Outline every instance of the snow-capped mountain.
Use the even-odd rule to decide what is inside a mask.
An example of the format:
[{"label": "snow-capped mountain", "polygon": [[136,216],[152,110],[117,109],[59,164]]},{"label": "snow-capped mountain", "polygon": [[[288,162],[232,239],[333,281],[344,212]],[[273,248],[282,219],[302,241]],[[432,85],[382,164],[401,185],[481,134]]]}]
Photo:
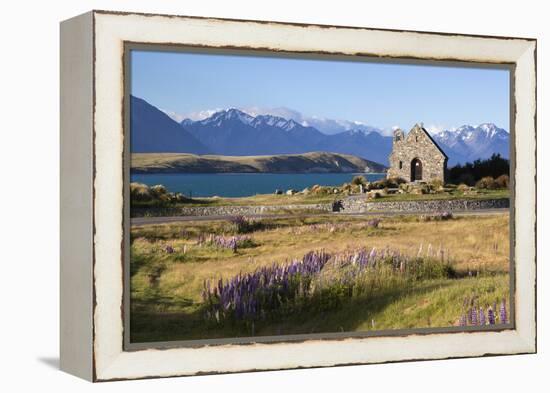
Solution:
[{"label": "snow-capped mountain", "polygon": [[[214,112],[209,110],[200,112],[207,115],[197,120],[185,119],[178,123],[167,115],[143,100],[133,97],[131,116],[133,123],[139,128],[133,129],[132,145],[141,151],[173,152],[178,151],[201,154],[205,152],[212,154],[244,156],[251,155],[293,154],[320,151],[355,155],[387,166],[393,138],[380,129],[356,122],[304,117],[297,112],[287,108],[279,109],[280,113],[288,113],[289,117],[245,111],[233,108]],[[449,166],[481,159],[488,158],[495,152],[508,159],[509,155],[509,133],[491,123],[484,123],[476,126],[464,125],[456,129],[430,132],[433,138],[449,157]],[[158,135],[162,135],[162,144],[157,143]],[[147,147],[149,142],[154,145],[154,147]],[[178,134],[173,132],[179,128]]]},{"label": "snow-capped mountain", "polygon": [[[256,118],[264,116],[275,118],[280,118],[286,121],[292,120],[297,123],[305,127],[313,127],[325,134],[330,135],[352,130],[359,130],[367,132],[376,132],[388,135],[386,130],[371,126],[359,121],[339,120],[315,116],[307,116],[296,110],[284,107],[269,108],[257,107],[236,108],[242,112]],[[166,110],[165,113],[180,124],[184,118],[193,121],[200,121],[212,116],[215,113],[222,111],[221,109],[207,109],[196,112],[191,112],[186,116],[173,111]]]},{"label": "snow-capped mountain", "polygon": [[449,157],[449,165],[453,165],[457,163],[472,162],[473,160],[489,158],[492,154],[497,153],[506,158],[509,158],[509,133],[503,129],[491,123],[486,123],[476,126],[464,125],[454,130],[447,130],[437,133],[432,136]]},{"label": "snow-capped mountain", "polygon": [[315,127],[303,125],[293,119],[286,119],[280,116],[260,115],[254,117],[237,109],[231,109],[220,111],[205,119],[194,122],[188,119],[184,120],[180,124],[215,154],[236,155],[284,154],[301,153],[317,151],[352,154],[386,165],[391,145],[391,138],[382,136],[378,133],[371,130],[354,129],[331,135],[324,134]]}]

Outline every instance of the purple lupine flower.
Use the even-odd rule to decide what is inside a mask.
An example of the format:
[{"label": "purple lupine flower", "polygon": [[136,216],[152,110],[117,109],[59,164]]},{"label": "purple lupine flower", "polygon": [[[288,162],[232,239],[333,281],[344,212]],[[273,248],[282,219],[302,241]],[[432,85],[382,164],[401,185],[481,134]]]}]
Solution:
[{"label": "purple lupine flower", "polygon": [[467,326],[467,319],[466,314],[462,314],[459,321],[459,326],[463,327],[466,326]]},{"label": "purple lupine flower", "polygon": [[170,245],[167,245],[165,248],[165,252],[169,254],[173,254],[175,252],[174,248]]},{"label": "purple lupine flower", "polygon": [[471,321],[471,325],[476,326],[478,325],[478,311],[476,307],[473,307],[471,310],[471,318],[470,316]]},{"label": "purple lupine flower", "polygon": [[495,325],[495,315],[492,307],[489,307],[488,312],[487,310],[488,317],[488,321],[490,325]]},{"label": "purple lupine flower", "polygon": [[505,324],[508,322],[506,306],[506,301],[503,299],[500,305],[499,312],[499,321],[501,324]]},{"label": "purple lupine flower", "polygon": [[484,326],[486,323],[486,319],[485,314],[482,306],[481,308],[480,306],[479,311],[479,316],[478,321],[480,326]]}]

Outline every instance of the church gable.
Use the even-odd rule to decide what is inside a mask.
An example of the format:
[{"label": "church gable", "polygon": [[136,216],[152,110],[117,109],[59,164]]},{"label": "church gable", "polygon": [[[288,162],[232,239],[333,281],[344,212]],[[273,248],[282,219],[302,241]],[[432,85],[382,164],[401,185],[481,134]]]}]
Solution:
[{"label": "church gable", "polygon": [[445,181],[447,156],[421,125],[417,124],[405,135],[402,130],[394,130],[393,147],[390,157],[390,168],[388,171],[388,177],[399,177],[404,179],[409,182],[418,181],[431,181],[436,180]]}]

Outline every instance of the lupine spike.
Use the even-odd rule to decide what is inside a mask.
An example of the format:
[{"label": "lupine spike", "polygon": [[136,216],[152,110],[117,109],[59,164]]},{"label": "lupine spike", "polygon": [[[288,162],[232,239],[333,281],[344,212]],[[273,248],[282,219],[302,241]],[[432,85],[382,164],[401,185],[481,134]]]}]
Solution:
[{"label": "lupine spike", "polygon": [[471,310],[471,325],[475,326],[479,325],[478,324],[477,316],[478,312],[475,306]]},{"label": "lupine spike", "polygon": [[480,326],[484,326],[486,323],[486,319],[485,314],[482,306],[481,308],[480,306],[479,311],[479,324]]},{"label": "lupine spike", "polygon": [[508,322],[506,306],[506,301],[503,299],[500,305],[499,314],[499,321],[501,324],[505,324]]},{"label": "lupine spike", "polygon": [[495,325],[496,321],[495,320],[495,315],[493,309],[494,308],[489,307],[488,312],[488,321],[490,325]]}]

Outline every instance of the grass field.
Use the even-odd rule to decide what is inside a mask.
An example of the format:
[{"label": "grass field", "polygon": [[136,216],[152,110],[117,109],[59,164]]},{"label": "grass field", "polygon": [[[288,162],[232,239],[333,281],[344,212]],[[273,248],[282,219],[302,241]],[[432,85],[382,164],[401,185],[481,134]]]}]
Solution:
[{"label": "grass field", "polygon": [[[259,194],[254,196],[233,198],[225,197],[213,197],[195,198],[189,199],[185,202],[159,206],[173,208],[197,206],[195,207],[216,206],[271,206],[299,204],[307,204],[330,203],[344,198],[349,195],[340,192],[336,194],[326,193],[297,194],[291,195]],[[476,194],[466,194],[455,190],[450,193],[440,194],[425,194],[421,195],[409,194],[398,194],[383,196],[379,198],[369,200],[373,202],[391,201],[440,200],[467,199],[478,199],[509,198],[509,191],[506,189],[499,189],[495,190],[478,190]],[[145,208],[158,206],[156,202],[140,202],[132,201],[132,208]]]},{"label": "grass field", "polygon": [[[237,234],[235,225],[224,221],[208,221],[132,227],[131,232],[131,341],[136,342],[269,335],[448,326],[456,325],[464,310],[464,299],[475,297],[478,304],[485,307],[509,296],[509,263],[508,214],[486,216],[464,216],[445,221],[426,221],[417,216],[384,217],[376,227],[366,225],[365,218],[324,216],[263,219],[250,227],[236,250],[198,241],[205,234],[229,237]],[[435,266],[450,265],[452,275],[438,274],[409,276],[396,274],[384,268],[368,273],[361,291],[348,296],[342,294],[340,285],[337,293],[321,293],[321,300],[313,295],[303,299],[284,312],[277,312],[273,317],[242,321],[229,320],[219,321],[205,318],[205,306],[203,296],[205,281],[229,280],[240,273],[252,272],[275,263],[285,265],[313,250],[323,250],[334,255],[364,248],[380,250],[388,247],[408,256],[424,258]],[[322,270],[330,272],[330,263]]]}]

